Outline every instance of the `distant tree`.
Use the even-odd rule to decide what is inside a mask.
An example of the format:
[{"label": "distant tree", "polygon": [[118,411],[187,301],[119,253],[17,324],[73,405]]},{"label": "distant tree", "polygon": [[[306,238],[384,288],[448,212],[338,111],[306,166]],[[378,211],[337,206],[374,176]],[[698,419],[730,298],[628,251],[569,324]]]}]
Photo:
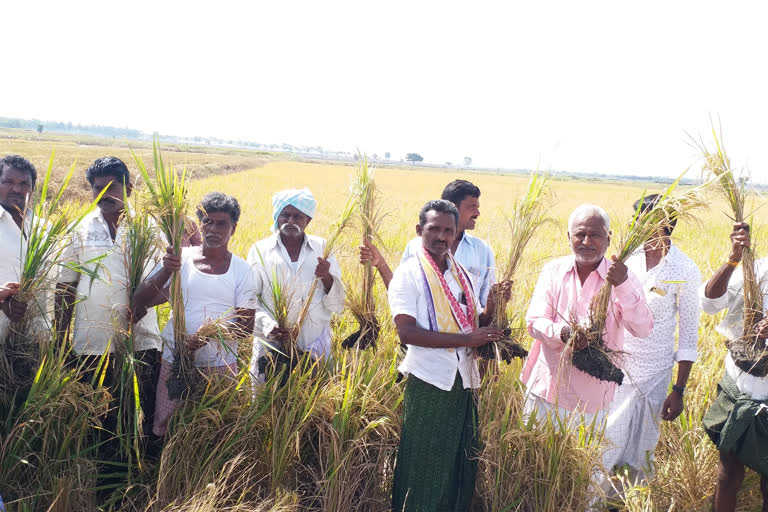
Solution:
[{"label": "distant tree", "polygon": [[375,152],[372,156],[374,160],[378,160],[379,158],[378,154],[375,154]]},{"label": "distant tree", "polygon": [[44,128],[43,124],[38,124],[37,127],[37,132],[41,134],[43,132],[43,128]]},{"label": "distant tree", "polygon": [[464,157],[463,162],[465,167],[467,167],[471,166],[472,162],[472,158],[468,156],[466,157]]},{"label": "distant tree", "polygon": [[353,160],[356,162],[358,161],[359,157],[359,156],[356,152],[353,156]]},{"label": "distant tree", "polygon": [[386,151],[384,155],[385,159],[389,160],[391,156],[391,153]]},{"label": "distant tree", "polygon": [[445,164],[445,165],[449,167],[453,164],[449,161],[446,161]]},{"label": "distant tree", "polygon": [[412,165],[417,162],[420,162],[424,160],[422,156],[417,153],[410,153],[406,154],[406,160],[412,163]]}]

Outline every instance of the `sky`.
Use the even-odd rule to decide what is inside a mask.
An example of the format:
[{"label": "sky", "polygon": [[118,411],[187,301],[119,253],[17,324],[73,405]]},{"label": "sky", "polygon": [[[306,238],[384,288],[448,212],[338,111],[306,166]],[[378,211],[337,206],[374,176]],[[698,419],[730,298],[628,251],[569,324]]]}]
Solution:
[{"label": "sky", "polygon": [[673,176],[696,164],[697,153],[688,136],[711,141],[711,118],[719,125],[733,162],[747,170],[755,181],[768,182],[768,75],[766,66],[768,2],[653,1],[635,2],[548,1],[506,2],[398,1],[156,1],[29,1],[4,3],[0,53],[0,116],[112,125],[176,135],[198,135],[313,146],[403,158],[407,152],[418,152],[430,163],[457,162],[470,155],[474,166]]}]

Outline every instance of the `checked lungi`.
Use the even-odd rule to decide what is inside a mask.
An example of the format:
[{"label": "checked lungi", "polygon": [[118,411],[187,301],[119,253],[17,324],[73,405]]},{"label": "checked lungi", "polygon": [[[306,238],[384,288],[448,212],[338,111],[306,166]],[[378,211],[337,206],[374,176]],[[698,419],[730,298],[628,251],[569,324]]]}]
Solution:
[{"label": "checked lungi", "polygon": [[474,394],[471,389],[464,389],[458,372],[451,391],[444,391],[421,380],[412,375],[408,377],[404,393],[404,418],[394,476],[392,510],[398,512],[456,512],[469,510],[474,492],[478,455],[480,447],[477,410]]},{"label": "checked lungi", "polygon": [[768,478],[768,404],[764,401],[753,400],[749,395],[740,392],[734,380],[726,374],[719,383],[717,397],[703,417],[703,424],[708,435],[719,451],[735,455],[741,463]]}]

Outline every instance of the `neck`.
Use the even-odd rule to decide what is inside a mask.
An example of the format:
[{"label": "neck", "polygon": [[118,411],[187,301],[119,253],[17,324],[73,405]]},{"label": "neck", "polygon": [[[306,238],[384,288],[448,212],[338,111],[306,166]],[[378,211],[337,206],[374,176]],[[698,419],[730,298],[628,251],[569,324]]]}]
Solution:
[{"label": "neck", "polygon": [[303,244],[305,236],[303,233],[300,237],[287,237],[281,233],[280,235],[280,239],[283,245],[288,249],[295,249],[299,247]]},{"label": "neck", "polygon": [[458,232],[456,237],[453,242],[451,246],[452,253],[454,253],[455,254],[460,243],[463,238],[465,231],[466,230],[460,230],[462,231]]},{"label": "neck", "polygon": [[104,219],[112,228],[116,228],[121,217],[124,211],[122,210],[116,212],[110,213],[104,213],[102,210],[101,214]]},{"label": "neck", "polygon": [[581,263],[577,261],[576,264],[577,273],[579,277],[582,285],[591,273],[597,270],[602,261],[602,258],[595,263]]},{"label": "neck", "polygon": [[448,254],[437,255],[433,253],[428,251],[430,255],[440,270],[443,274],[448,268]]},{"label": "neck", "polygon": [[216,259],[223,258],[229,252],[228,245],[223,245],[220,247],[209,247],[204,244],[202,247],[202,254],[205,258]]},{"label": "neck", "polygon": [[646,259],[646,266],[648,269],[655,267],[669,250],[671,243],[667,237],[662,239],[649,242],[644,245],[644,251]]}]

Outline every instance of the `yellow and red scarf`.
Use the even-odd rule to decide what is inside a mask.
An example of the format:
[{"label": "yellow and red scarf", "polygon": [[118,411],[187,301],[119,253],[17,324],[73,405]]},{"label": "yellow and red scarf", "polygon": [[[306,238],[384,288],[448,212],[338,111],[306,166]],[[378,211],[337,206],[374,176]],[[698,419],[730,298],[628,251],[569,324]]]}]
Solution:
[{"label": "yellow and red scarf", "polygon": [[454,277],[460,285],[466,299],[466,314],[449,288],[444,276],[431,256],[425,248],[416,253],[422,270],[423,282],[427,302],[430,330],[439,332],[471,334],[478,326],[478,314],[476,310],[476,296],[469,277],[465,269],[453,258],[452,254],[448,251],[448,257],[451,263],[451,271]]}]

